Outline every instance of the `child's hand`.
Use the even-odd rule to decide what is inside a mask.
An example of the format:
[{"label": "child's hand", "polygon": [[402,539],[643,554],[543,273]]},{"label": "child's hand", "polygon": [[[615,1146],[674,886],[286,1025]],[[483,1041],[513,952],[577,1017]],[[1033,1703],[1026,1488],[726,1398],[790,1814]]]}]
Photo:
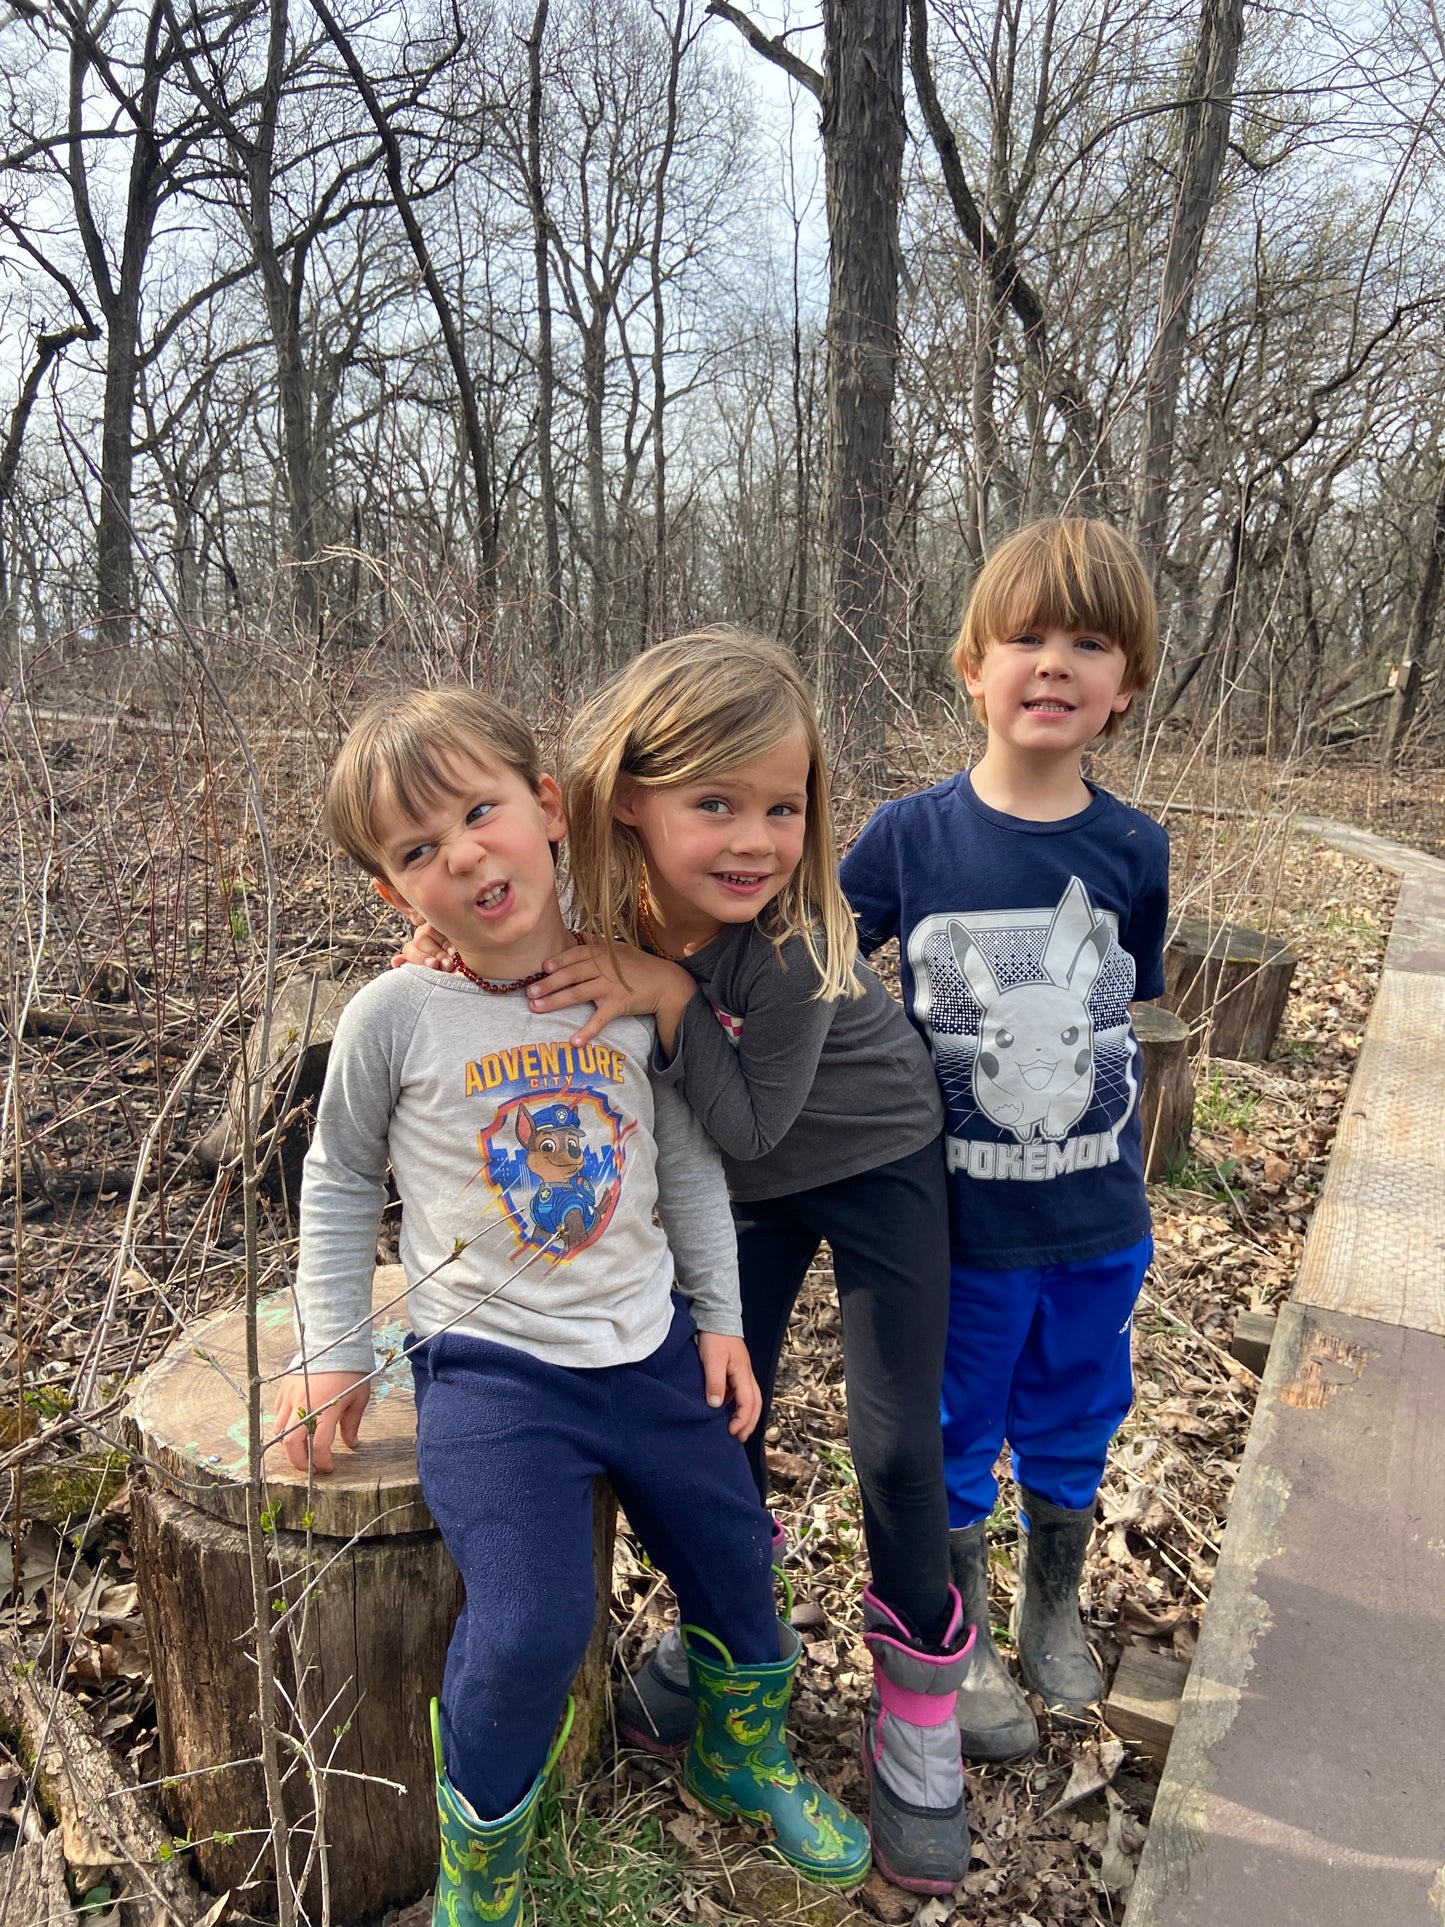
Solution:
[{"label": "child's hand", "polygon": [[457,967],[457,955],[449,940],[427,921],[418,918],[412,933],[399,954],[392,956],[391,963],[393,968],[410,963],[445,972],[455,972]]},{"label": "child's hand", "polygon": [[604,942],[586,942],[543,963],[547,978],[527,989],[529,1008],[539,1014],[592,1002],[596,1012],[570,1041],[575,1047],[589,1042],[614,1018],[625,1015],[655,1015],[663,1050],[671,1054],[678,1022],[696,990],[694,979],[680,965],[624,944],[617,945],[618,964],[615,968]]},{"label": "child's hand", "polygon": [[370,1379],[367,1374],[351,1372],[288,1373],[279,1386],[275,1409],[276,1433],[282,1438],[287,1458],[297,1471],[307,1470],[308,1438],[315,1472],[328,1474],[333,1470],[332,1443],[338,1428],[343,1442],[354,1451],[357,1445],[360,1423],[370,1395]]},{"label": "child's hand", "polygon": [[746,1345],[742,1337],[703,1332],[698,1335],[698,1349],[704,1372],[707,1403],[715,1408],[730,1402],[735,1410],[728,1431],[739,1440],[746,1440],[755,1428],[762,1411],[761,1393],[753,1373]]}]

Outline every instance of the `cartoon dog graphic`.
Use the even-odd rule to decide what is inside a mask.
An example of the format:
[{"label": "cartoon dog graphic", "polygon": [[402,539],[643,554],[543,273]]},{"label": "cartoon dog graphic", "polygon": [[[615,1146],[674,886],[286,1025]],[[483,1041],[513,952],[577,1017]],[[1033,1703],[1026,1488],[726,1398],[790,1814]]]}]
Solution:
[{"label": "cartoon dog graphic", "polygon": [[1037,1138],[1061,1140],[1088,1109],[1094,1090],[1095,1070],[1092,1021],[1086,1003],[1111,947],[1112,935],[1108,920],[1094,907],[1082,882],[1073,876],[1053,913],[1041,958],[1045,979],[1001,989],[987,958],[964,922],[950,922],[947,932],[957,965],[983,1014],[972,1075],[975,1100],[982,1114],[1024,1143]]},{"label": "cartoon dog graphic", "polygon": [[522,1104],[515,1113],[515,1130],[528,1167],[539,1183],[530,1205],[531,1219],[544,1243],[558,1238],[564,1251],[572,1252],[585,1241],[596,1220],[600,1206],[592,1183],[583,1170],[585,1141],[577,1107],[565,1101],[556,1101],[530,1111]]}]

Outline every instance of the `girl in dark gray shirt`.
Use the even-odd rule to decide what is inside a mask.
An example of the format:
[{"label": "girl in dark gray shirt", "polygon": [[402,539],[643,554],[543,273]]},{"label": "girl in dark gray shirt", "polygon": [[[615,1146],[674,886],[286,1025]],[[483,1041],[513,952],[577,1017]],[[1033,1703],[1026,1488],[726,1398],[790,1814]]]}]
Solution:
[{"label": "girl in dark gray shirt", "polygon": [[[748,1450],[765,1499],[764,1429],[788,1317],[820,1242],[831,1246],[843,1324],[849,1429],[873,1574],[863,1602],[876,1683],[865,1738],[876,1862],[910,1891],[948,1893],[967,1868],[968,1840],[953,1702],[972,1636],[950,1583],[938,1408],[949,1299],[948,1229],[938,1087],[925,1047],[897,1004],[857,956],[852,915],[838,885],[825,756],[811,698],[791,655],[738,631],[714,631],[661,644],[630,663],[579,715],[569,735],[566,780],[574,920],[607,938],[548,961],[549,977],[528,992],[538,1012],[595,1004],[577,1042],[623,1012],[656,1016],[655,1075],[679,1089],[723,1151],[737,1230],[745,1338],[765,1405]],[[669,1635],[625,1693],[618,1724],[634,1742],[665,1752],[685,1744],[692,1720],[681,1653]]]}]

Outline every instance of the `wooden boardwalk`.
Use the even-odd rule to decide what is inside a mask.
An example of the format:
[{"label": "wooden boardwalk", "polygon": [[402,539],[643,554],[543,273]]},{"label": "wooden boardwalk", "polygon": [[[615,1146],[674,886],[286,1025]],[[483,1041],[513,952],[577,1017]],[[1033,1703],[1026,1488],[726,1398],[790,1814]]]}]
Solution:
[{"label": "wooden boardwalk", "polygon": [[1307,820],[1298,825],[1334,846],[1402,873],[1403,882],[1381,979],[1292,1300],[1282,1310],[1181,1712],[1124,1924],[1135,1927],[1445,1927],[1445,1176],[1445,863],[1344,825]]}]

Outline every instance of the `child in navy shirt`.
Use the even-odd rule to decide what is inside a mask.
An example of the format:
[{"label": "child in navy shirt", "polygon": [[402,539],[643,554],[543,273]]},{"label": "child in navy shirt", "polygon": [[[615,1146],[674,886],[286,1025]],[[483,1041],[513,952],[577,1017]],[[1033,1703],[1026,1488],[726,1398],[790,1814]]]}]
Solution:
[{"label": "child in navy shirt", "polygon": [[1037,1745],[1037,1722],[988,1635],[986,1526],[997,1495],[993,1464],[1008,1440],[1027,1539],[1015,1625],[1021,1677],[1051,1705],[1076,1711],[1097,1698],[1103,1683],[1080,1624],[1077,1591],[1108,1447],[1132,1400],[1130,1339],[1133,1308],[1152,1254],[1139,1120],[1140,1059],[1128,1007],[1162,994],[1169,842],[1158,824],[1081,778],[1081,754],[1096,737],[1114,730],[1157,666],[1157,616],[1152,590],[1133,547],[1099,521],[1071,519],[1036,522],[1004,543],[981,572],[952,658],[989,736],[976,768],[877,811],[842,867],[865,951],[899,937],[905,1007],[929,1044],[945,1102],[951,1212],[952,1300],[942,1403],[953,1576],[979,1636],[957,1707],[966,1757],[1014,1758]]}]

